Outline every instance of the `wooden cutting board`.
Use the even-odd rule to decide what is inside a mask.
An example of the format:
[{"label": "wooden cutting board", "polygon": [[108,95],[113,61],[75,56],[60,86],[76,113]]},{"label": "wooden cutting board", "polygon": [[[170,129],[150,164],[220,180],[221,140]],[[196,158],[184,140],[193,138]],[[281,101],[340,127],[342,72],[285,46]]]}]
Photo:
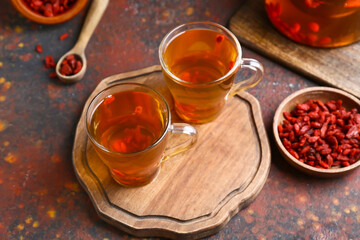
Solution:
[{"label": "wooden cutting board", "polygon": [[344,90],[360,98],[360,42],[355,43],[344,47],[327,49],[309,47],[296,43],[279,33],[271,24],[266,15],[264,4],[264,0],[247,0],[240,8],[235,15],[231,18],[229,28],[238,38],[242,45],[246,46],[273,59],[286,66],[317,81],[322,84],[330,85]]},{"label": "wooden cutting board", "polygon": [[[173,110],[173,102],[162,75],[160,66],[155,66],[133,72],[115,75],[102,80],[87,101],[77,127],[73,151],[73,165],[78,179],[89,195],[97,212],[102,219],[130,234],[142,237],[156,236],[177,239],[191,239],[203,237],[216,233],[242,208],[246,206],[255,198],[262,188],[267,178],[270,165],[270,150],[268,140],[262,120],[260,107],[258,101],[248,93],[244,92],[230,99],[221,115],[213,122],[195,126],[198,132],[198,140],[193,148],[180,155],[174,157],[163,163],[158,177],[151,183],[145,186],[137,188],[124,188],[117,184],[111,177],[106,167],[97,156],[87,138],[84,121],[86,107],[94,95],[112,83],[128,81],[143,83],[157,89],[167,100]],[[172,115],[173,122],[181,122],[174,113]]]}]

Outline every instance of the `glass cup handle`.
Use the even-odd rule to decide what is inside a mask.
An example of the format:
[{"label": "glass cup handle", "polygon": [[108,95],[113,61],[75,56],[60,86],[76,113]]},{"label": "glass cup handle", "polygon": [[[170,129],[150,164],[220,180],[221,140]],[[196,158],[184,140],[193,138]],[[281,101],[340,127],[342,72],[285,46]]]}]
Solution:
[{"label": "glass cup handle", "polygon": [[188,124],[184,123],[173,123],[170,127],[169,132],[174,133],[181,133],[186,134],[190,136],[190,138],[186,140],[186,141],[175,146],[170,148],[165,149],[164,157],[162,161],[162,163],[172,157],[176,155],[189,149],[196,142],[197,138],[197,130],[192,126]]},{"label": "glass cup handle", "polygon": [[230,91],[229,96],[233,96],[241,91],[254,87],[262,78],[264,73],[264,69],[261,63],[258,61],[254,59],[247,58],[243,58],[241,64],[241,68],[248,68],[254,71],[254,74],[249,78],[238,83],[233,85]]}]

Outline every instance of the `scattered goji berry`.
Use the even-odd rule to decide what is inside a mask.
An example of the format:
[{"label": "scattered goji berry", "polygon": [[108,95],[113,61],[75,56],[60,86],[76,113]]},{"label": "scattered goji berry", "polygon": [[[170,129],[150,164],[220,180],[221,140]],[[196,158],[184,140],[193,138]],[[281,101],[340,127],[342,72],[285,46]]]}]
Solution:
[{"label": "scattered goji berry", "polygon": [[56,64],[52,56],[46,56],[45,59],[45,67],[48,68],[52,68],[56,66]]},{"label": "scattered goji berry", "polygon": [[37,49],[35,50],[39,53],[42,53],[43,51],[42,46],[39,44],[37,44],[35,49]]},{"label": "scattered goji berry", "polygon": [[59,40],[64,40],[70,35],[67,33],[62,34],[59,38]]}]

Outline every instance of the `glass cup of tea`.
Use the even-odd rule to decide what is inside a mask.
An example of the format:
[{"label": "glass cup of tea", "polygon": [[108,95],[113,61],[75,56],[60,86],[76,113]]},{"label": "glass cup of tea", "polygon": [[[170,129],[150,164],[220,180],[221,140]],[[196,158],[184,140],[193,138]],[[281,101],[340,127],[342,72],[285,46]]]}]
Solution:
[{"label": "glass cup of tea", "polygon": [[[170,109],[166,101],[162,95],[155,90],[145,85],[136,83],[120,83],[109,86],[99,93],[93,98],[88,106],[85,119],[86,123],[87,134],[93,147],[103,162],[108,168],[114,180],[120,184],[127,187],[133,187],[145,185],[155,179],[159,172],[161,163],[171,157],[190,148],[196,142],[197,136],[197,130],[192,126],[185,123],[171,123],[171,118]],[[189,135],[180,143],[176,142],[174,147],[168,148],[169,136],[172,133]]]},{"label": "glass cup of tea", "polygon": [[[261,63],[254,59],[242,58],[242,52],[240,44],[234,34],[224,27],[218,24],[210,22],[191,22],[179,26],[168,33],[163,39],[159,48],[159,56],[164,77],[168,87],[174,99],[176,112],[182,119],[188,122],[199,123],[203,123],[211,121],[219,115],[224,105],[228,98],[243,90],[253,87],[260,81],[263,75],[263,68]],[[238,83],[234,83],[235,77],[239,68],[247,68],[253,70],[254,74],[249,78]]]}]

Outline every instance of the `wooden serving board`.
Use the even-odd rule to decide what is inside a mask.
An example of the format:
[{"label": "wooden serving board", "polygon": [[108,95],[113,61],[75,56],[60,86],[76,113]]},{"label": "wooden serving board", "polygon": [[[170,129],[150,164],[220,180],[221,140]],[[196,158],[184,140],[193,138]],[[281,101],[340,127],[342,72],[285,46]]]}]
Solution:
[{"label": "wooden serving board", "polygon": [[[203,237],[216,233],[242,208],[246,206],[255,198],[262,188],[267,178],[270,165],[270,150],[268,140],[263,123],[259,104],[253,96],[245,92],[230,99],[221,115],[213,122],[196,126],[199,136],[195,146],[184,153],[174,157],[162,164],[159,176],[151,183],[145,186],[137,188],[124,188],[117,184],[111,177],[106,167],[101,161],[88,141],[84,121],[86,108],[94,95],[109,85],[121,81],[127,81],[144,83],[160,91],[173,109],[173,102],[162,75],[160,66],[154,66],[149,68],[127,73],[115,75],[104,79],[93,92],[86,103],[77,127],[73,151],[73,164],[78,179],[89,195],[97,212],[101,218],[128,233],[142,237],[156,236],[177,239],[191,239]],[[174,113],[172,115],[173,122],[181,122]]]},{"label": "wooden serving board", "polygon": [[235,15],[231,18],[229,28],[238,38],[242,44],[277,61],[282,64],[323,84],[330,85],[344,90],[360,98],[360,42],[343,47],[329,49],[323,48],[316,48],[310,47],[296,43],[282,35],[272,25],[268,19],[265,11],[264,0],[247,0],[240,8]]}]

